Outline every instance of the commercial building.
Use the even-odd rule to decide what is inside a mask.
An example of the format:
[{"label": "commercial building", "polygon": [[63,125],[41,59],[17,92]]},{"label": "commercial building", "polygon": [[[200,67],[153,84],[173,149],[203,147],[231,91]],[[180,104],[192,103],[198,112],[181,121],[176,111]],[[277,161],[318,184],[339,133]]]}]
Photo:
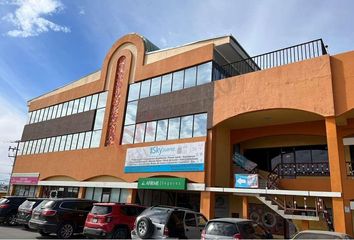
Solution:
[{"label": "commercial building", "polygon": [[148,205],[162,204],[183,206],[199,210],[209,218],[227,216],[251,218],[272,229],[273,233],[289,235],[297,229],[330,229],[353,234],[354,185],[352,165],[354,161],[354,51],[331,56],[320,39],[253,57],[248,54],[231,35],[200,41],[169,49],[159,49],[145,38],[136,34],[129,34],[116,41],[105,57],[101,70],[53,91],[28,101],[29,116],[23,132],[11,180],[11,194],[47,197],[51,195],[94,199],[100,201],[133,202]]}]

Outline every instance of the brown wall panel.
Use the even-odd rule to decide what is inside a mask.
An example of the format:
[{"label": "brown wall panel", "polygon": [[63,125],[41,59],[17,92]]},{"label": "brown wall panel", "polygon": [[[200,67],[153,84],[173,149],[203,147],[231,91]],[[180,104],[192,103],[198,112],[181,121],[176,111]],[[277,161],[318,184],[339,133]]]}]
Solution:
[{"label": "brown wall panel", "polygon": [[38,139],[69,134],[80,132],[89,131],[93,129],[95,114],[96,110],[92,110],[85,112],[81,113],[63,117],[42,122],[26,125],[23,132],[22,136],[21,141],[26,141],[34,139]]},{"label": "brown wall panel", "polygon": [[138,105],[137,116],[136,123],[142,122],[146,122],[155,120],[175,117],[194,114],[197,113],[208,112],[208,128],[211,128],[212,118],[213,105],[214,83],[209,83],[203,85],[177,91],[143,99],[139,100]]}]

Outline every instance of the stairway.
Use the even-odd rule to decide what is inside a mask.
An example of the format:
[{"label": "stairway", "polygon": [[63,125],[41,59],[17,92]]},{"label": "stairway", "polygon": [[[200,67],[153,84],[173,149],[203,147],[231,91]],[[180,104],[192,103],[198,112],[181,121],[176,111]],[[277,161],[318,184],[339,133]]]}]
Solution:
[{"label": "stairway", "polygon": [[259,200],[270,208],[282,217],[286,219],[300,220],[319,221],[319,217],[317,216],[312,216],[298,215],[288,214],[284,212],[286,211],[280,208],[279,204],[274,204],[274,202],[270,200],[267,200],[267,198],[263,196],[257,196],[258,201]]}]

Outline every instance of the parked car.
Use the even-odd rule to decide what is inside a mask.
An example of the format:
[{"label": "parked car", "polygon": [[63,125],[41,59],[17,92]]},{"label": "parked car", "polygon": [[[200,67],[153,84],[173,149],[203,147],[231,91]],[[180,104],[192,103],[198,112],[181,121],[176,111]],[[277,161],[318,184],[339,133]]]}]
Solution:
[{"label": "parked car", "polygon": [[6,223],[10,225],[15,225],[16,223],[16,216],[18,211],[18,207],[26,200],[26,197],[10,196],[6,196],[0,199],[0,222],[2,223]]},{"label": "parked car", "polygon": [[47,236],[54,233],[60,238],[66,239],[71,237],[75,233],[82,233],[87,215],[92,208],[95,201],[83,199],[69,198],[62,198],[60,199],[50,199],[44,200],[33,210],[31,218],[29,222],[29,227],[36,230],[43,236]]},{"label": "parked car", "polygon": [[181,238],[200,239],[202,231],[207,221],[207,219],[200,213],[184,208],[164,206],[154,206],[147,209],[138,216],[134,224],[134,228],[130,235],[134,239],[142,239],[153,238],[157,239],[164,238]]},{"label": "parked car", "polygon": [[296,234],[292,239],[353,239],[352,237],[344,233],[334,232],[328,231],[310,230],[304,230],[306,231],[302,231]]},{"label": "parked car", "polygon": [[208,221],[202,233],[202,240],[213,239],[271,239],[273,238],[272,234],[263,227],[256,223],[251,220],[238,218],[219,218]]},{"label": "parked car", "polygon": [[84,229],[84,235],[88,237],[97,238],[104,238],[125,239],[130,238],[130,233],[134,226],[135,221],[137,216],[143,212],[146,208],[142,206],[130,204],[114,203],[95,203],[91,211],[87,216]]},{"label": "parked car", "polygon": [[31,218],[33,209],[39,205],[45,198],[29,198],[21,204],[18,208],[18,212],[16,218],[16,222],[19,224],[23,225],[27,228],[29,227],[28,224],[28,223]]}]

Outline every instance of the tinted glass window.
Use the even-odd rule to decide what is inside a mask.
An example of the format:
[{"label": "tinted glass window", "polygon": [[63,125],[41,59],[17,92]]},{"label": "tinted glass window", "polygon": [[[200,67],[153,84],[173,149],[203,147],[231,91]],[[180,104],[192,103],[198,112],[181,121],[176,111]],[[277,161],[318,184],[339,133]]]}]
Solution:
[{"label": "tinted glass window", "polygon": [[160,95],[158,94],[160,94],[161,82],[161,77],[155,77],[157,78],[153,78],[151,84],[150,96]]},{"label": "tinted glass window", "polygon": [[90,110],[96,109],[97,108],[98,98],[98,94],[96,94],[92,96],[92,98]]},{"label": "tinted glass window", "polygon": [[77,208],[77,204],[78,206],[77,202],[73,202],[69,201],[71,202],[65,202],[61,203],[60,207],[63,208],[67,209],[76,210]]},{"label": "tinted glass window", "polygon": [[135,134],[134,143],[141,143],[144,141],[145,129],[145,125],[147,124],[143,123],[140,123],[142,124],[137,124],[136,127]]},{"label": "tinted glass window", "polygon": [[210,222],[206,227],[206,234],[215,235],[221,236],[230,237],[238,233],[238,232],[234,224],[233,223],[221,222]]},{"label": "tinted glass window", "polygon": [[171,92],[172,76],[172,74],[168,74],[163,76],[162,77],[161,94]]},{"label": "tinted glass window", "polygon": [[99,98],[97,108],[101,108],[106,106],[107,96],[107,92],[104,92],[99,94]]},{"label": "tinted glass window", "polygon": [[138,214],[135,207],[129,206],[124,206],[120,208],[122,209],[121,210],[124,215],[129,216],[137,216]]},{"label": "tinted glass window", "polygon": [[94,126],[94,130],[102,129],[104,117],[105,112],[105,108],[101,108],[96,111],[96,114]]},{"label": "tinted glass window", "polygon": [[69,102],[68,105],[67,115],[71,115],[73,110],[74,102],[74,100],[73,100]]},{"label": "tinted glass window", "polygon": [[75,101],[74,99],[73,111],[72,109],[72,114],[74,114],[78,113],[80,99],[76,99]]},{"label": "tinted glass window", "polygon": [[173,119],[169,119],[168,134],[168,139],[178,139],[179,137],[180,118],[171,118]]},{"label": "tinted glass window", "polygon": [[84,111],[85,103],[85,98],[80,98],[80,100],[78,108],[78,113],[83,112]]},{"label": "tinted glass window", "polygon": [[67,115],[68,103],[69,102],[65,102],[63,105],[63,107],[62,111],[61,116],[66,116]]},{"label": "tinted glass window", "polygon": [[90,211],[92,214],[103,215],[108,214],[112,212],[112,207],[110,206],[103,206],[95,205],[91,208],[93,209]]},{"label": "tinted glass window", "polygon": [[55,201],[49,200],[44,200],[35,208],[39,209],[50,208],[54,207],[55,203]]},{"label": "tinted glass window", "polygon": [[193,133],[193,116],[186,116],[181,118],[181,129],[180,138],[191,138]]},{"label": "tinted glass window", "polygon": [[90,108],[92,97],[93,96],[87,96],[85,102],[85,104],[84,111],[88,111]]},{"label": "tinted glass window", "polygon": [[191,67],[193,68],[189,68],[185,70],[184,87],[185,88],[187,88],[192,87],[196,85],[196,67]]},{"label": "tinted glass window", "polygon": [[176,91],[182,89],[183,89],[183,83],[184,75],[184,71],[182,70],[183,71],[174,72],[173,74],[173,78],[172,91]]},{"label": "tinted glass window", "polygon": [[196,223],[195,214],[191,213],[186,213],[185,218],[185,225],[191,227],[196,227]]},{"label": "tinted glass window", "polygon": [[328,162],[328,152],[325,146],[316,146],[312,151],[312,160],[314,163],[319,162]]},{"label": "tinted glass window", "polygon": [[81,211],[85,211],[88,212],[92,209],[93,205],[93,203],[92,202],[88,202],[82,201],[84,202],[78,202],[77,205],[77,209]]},{"label": "tinted glass window", "polygon": [[19,207],[19,209],[32,209],[32,208],[35,204],[37,202],[33,201],[26,200],[26,201],[22,203]]},{"label": "tinted glass window", "polygon": [[126,116],[125,121],[125,125],[135,124],[136,119],[137,107],[138,101],[134,101],[127,104]]},{"label": "tinted glass window", "polygon": [[161,120],[157,122],[157,126],[156,141],[166,140],[167,136],[167,126],[168,120]]},{"label": "tinted glass window", "polygon": [[207,128],[207,114],[205,113],[201,114],[199,114],[194,116],[194,122],[193,133],[193,137],[204,136],[206,136]]},{"label": "tinted glass window", "polygon": [[197,77],[197,85],[205,84],[206,83],[211,82],[212,74],[212,64],[213,63],[209,62],[198,66]]},{"label": "tinted glass window", "polygon": [[132,144],[134,139],[134,137],[135,125],[130,125],[132,126],[125,126],[124,129],[123,135],[122,144]]},{"label": "tinted glass window", "polygon": [[135,84],[130,84],[129,89],[128,101],[131,101],[139,99],[140,87],[140,83],[133,83]]},{"label": "tinted glass window", "polygon": [[[165,224],[167,221],[169,216],[169,212],[165,209],[154,208],[154,209],[150,211],[144,212],[144,215],[150,218],[152,222],[163,224]],[[182,219],[183,221],[183,216]]]},{"label": "tinted glass window", "polygon": [[149,97],[150,89],[151,80],[145,80],[147,81],[143,81],[141,84],[141,88],[140,97],[141,98]]},{"label": "tinted glass window", "polygon": [[145,138],[145,142],[151,142],[155,141],[156,126],[157,122],[155,121],[151,122],[148,122],[146,125]]}]

